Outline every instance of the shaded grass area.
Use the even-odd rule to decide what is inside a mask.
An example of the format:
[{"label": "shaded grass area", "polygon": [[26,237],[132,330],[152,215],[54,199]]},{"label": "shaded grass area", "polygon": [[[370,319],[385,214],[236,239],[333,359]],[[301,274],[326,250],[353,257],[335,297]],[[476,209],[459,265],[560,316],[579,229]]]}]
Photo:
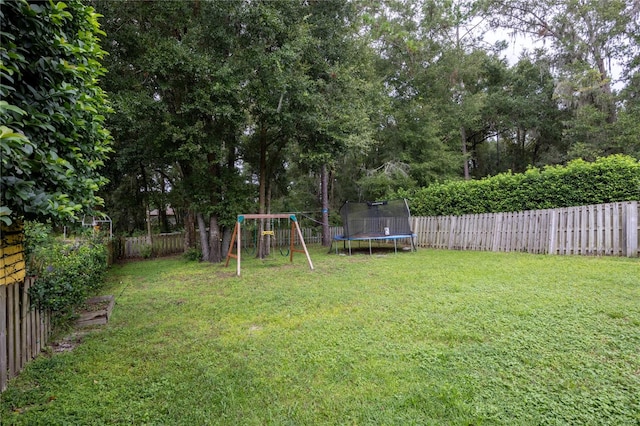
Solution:
[{"label": "shaded grass area", "polygon": [[337,256],[313,247],[314,272],[310,272],[302,255],[291,265],[278,258],[265,262],[243,258],[243,276],[235,278],[235,269],[170,259],[131,263],[111,268],[107,292],[116,295],[116,306],[109,324],[85,336],[75,351],[40,358],[29,366],[0,398],[1,424],[271,424],[275,425],[328,424],[594,424],[637,425],[640,421],[640,261],[634,259],[536,256],[517,254],[425,250],[384,256]]}]

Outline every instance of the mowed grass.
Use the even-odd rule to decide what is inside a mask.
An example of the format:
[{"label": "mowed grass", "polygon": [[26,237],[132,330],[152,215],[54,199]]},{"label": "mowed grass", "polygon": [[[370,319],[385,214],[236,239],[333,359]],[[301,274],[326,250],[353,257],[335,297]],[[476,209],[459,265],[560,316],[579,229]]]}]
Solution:
[{"label": "mowed grass", "polygon": [[549,424],[638,425],[640,421],[640,262],[636,259],[569,257],[516,254],[425,250],[381,256],[338,256],[318,247],[311,250],[316,271],[310,272],[302,255],[296,255],[293,266],[279,259],[264,261],[245,259],[240,279],[234,269],[167,258],[112,267],[106,293],[115,294],[117,303],[109,324],[86,335],[73,351],[44,356],[32,363],[0,398],[1,424],[34,424],[301,425],[332,424],[412,425]]}]

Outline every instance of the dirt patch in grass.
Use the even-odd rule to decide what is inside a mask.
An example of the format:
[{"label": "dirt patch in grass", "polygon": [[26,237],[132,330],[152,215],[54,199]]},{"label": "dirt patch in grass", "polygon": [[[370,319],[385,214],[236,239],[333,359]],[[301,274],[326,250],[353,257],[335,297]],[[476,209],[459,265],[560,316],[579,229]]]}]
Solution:
[{"label": "dirt patch in grass", "polygon": [[52,353],[59,353],[70,352],[77,348],[81,344],[83,343],[85,337],[90,331],[86,330],[82,331],[80,330],[76,330],[53,342],[49,345]]}]

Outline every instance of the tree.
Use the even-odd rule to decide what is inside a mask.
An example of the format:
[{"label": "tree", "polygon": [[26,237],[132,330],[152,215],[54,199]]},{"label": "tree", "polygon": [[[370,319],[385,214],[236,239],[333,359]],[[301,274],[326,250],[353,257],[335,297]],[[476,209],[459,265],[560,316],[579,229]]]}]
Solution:
[{"label": "tree", "polygon": [[104,202],[96,193],[107,181],[99,172],[110,151],[111,137],[104,124],[106,114],[110,111],[104,91],[99,87],[99,80],[106,71],[101,64],[104,54],[97,37],[102,34],[94,9],[77,0],[64,2],[31,3],[23,1],[0,1],[1,38],[0,93],[0,150],[2,172],[0,178],[0,220],[7,225],[19,218],[33,219],[76,220],[84,213],[92,213]]},{"label": "tree", "polygon": [[303,99],[305,112],[298,140],[300,155],[299,161],[304,162],[306,167],[319,175],[319,203],[321,208],[322,242],[327,247],[331,242],[329,225],[330,197],[330,177],[339,158],[355,147],[362,149],[369,146],[373,127],[371,119],[372,106],[382,93],[373,73],[373,54],[367,43],[368,39],[359,35],[357,31],[360,20],[357,9],[353,3],[333,0],[311,3],[309,8],[310,42],[312,48],[305,51],[306,73],[309,83],[309,96]]},{"label": "tree", "polygon": [[[573,119],[567,122],[566,142],[574,153],[569,156],[591,153],[598,155],[610,153],[605,144],[613,135],[608,131],[603,131],[603,126],[609,128],[617,119],[616,101],[612,87],[611,65],[625,61],[630,55],[633,36],[637,29],[634,23],[640,11],[639,3],[622,0],[601,1],[597,0],[567,0],[515,1],[493,0],[488,2],[492,22],[494,26],[507,28],[518,34],[522,34],[549,44],[548,54],[555,68],[555,75],[558,80],[556,94],[561,106],[574,114]],[[600,135],[594,138],[590,137],[593,131]]]},{"label": "tree", "polygon": [[445,74],[434,78],[434,67],[442,56],[442,50],[448,41],[441,45],[442,39],[428,33],[430,28],[425,16],[432,2],[395,2],[377,3],[370,6],[370,12],[364,19],[369,24],[374,49],[378,55],[377,70],[384,86],[389,105],[379,104],[380,115],[374,119],[377,131],[373,148],[362,165],[365,173],[359,181],[361,193],[365,198],[386,196],[400,187],[427,185],[438,180],[458,175],[463,163],[459,148],[459,138],[453,141],[443,120],[448,114],[441,114],[440,105],[451,102],[451,92],[446,88],[437,93],[435,87],[442,83],[448,86],[449,80]]},{"label": "tree", "polygon": [[[271,213],[271,198],[278,177],[283,175],[288,147],[293,141],[297,132],[297,123],[303,110],[296,105],[308,92],[309,83],[304,72],[306,66],[301,57],[309,42],[309,25],[304,21],[303,6],[293,2],[260,1],[250,4],[242,4],[243,28],[239,35],[239,49],[237,53],[245,70],[243,101],[249,120],[244,131],[245,139],[243,160],[253,169],[258,185],[258,214]],[[270,223],[261,221],[259,225],[259,244],[256,257],[263,258],[269,254],[269,237],[265,237],[263,231]]]},{"label": "tree", "polygon": [[[119,154],[113,173],[128,177],[121,182],[134,181],[138,187],[137,193],[146,194],[143,208],[147,209],[154,198],[170,197],[173,207],[185,210],[186,231],[189,236],[197,220],[204,260],[218,262],[222,259],[221,227],[234,221],[233,206],[238,204],[239,177],[235,165],[240,133],[245,119],[241,96],[246,67],[236,60],[242,2],[138,2],[118,3],[105,1],[96,3],[98,8],[104,15],[108,36],[106,44],[110,53],[107,65],[113,72],[107,87],[118,107],[111,124],[119,144]],[[166,206],[162,202],[155,206],[161,209]],[[188,244],[196,244],[191,237]],[[165,194],[167,187],[172,194]]]},{"label": "tree", "polygon": [[632,156],[640,160],[640,122],[637,117],[640,117],[640,73],[636,72],[633,76],[629,78],[629,83],[623,90],[621,94],[621,108],[618,115],[618,119],[613,130],[614,138],[610,141],[612,148],[619,152]]},{"label": "tree", "polygon": [[[268,213],[275,198],[284,198],[290,187],[294,171],[320,176],[319,183],[312,193],[320,192],[312,207],[321,206],[324,234],[323,243],[329,244],[328,209],[329,177],[334,163],[356,139],[360,143],[370,124],[364,93],[368,91],[369,83],[363,76],[367,71],[367,46],[357,39],[355,22],[357,10],[353,4],[340,1],[304,2],[257,2],[249,6],[242,36],[243,50],[241,54],[250,66],[251,74],[247,81],[245,93],[250,121],[245,132],[247,136],[243,158],[252,166],[259,186],[259,213]],[[268,250],[268,242],[265,238],[257,256],[265,256]]]},{"label": "tree", "polygon": [[540,166],[546,164],[557,164],[566,161],[566,147],[562,145],[562,122],[568,118],[565,111],[560,110],[554,95],[555,83],[548,61],[543,58],[533,61],[527,57],[522,57],[514,66],[502,73],[501,77],[491,84],[484,113],[495,135],[495,143],[492,143],[490,156],[495,167],[486,166],[480,176],[511,170],[515,172],[523,172],[530,166]]}]

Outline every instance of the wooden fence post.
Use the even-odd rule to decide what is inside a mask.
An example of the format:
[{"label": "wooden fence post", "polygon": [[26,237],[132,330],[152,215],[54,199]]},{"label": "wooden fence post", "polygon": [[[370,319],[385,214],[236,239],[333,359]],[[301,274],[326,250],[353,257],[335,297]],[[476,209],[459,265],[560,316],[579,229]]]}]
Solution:
[{"label": "wooden fence post", "polygon": [[5,308],[7,305],[7,290],[8,286],[4,285],[0,285],[0,307],[2,307],[2,311],[0,311],[0,392],[2,392],[6,389],[8,380],[8,359],[7,336],[7,314]]},{"label": "wooden fence post", "polygon": [[457,225],[456,216],[449,216],[449,222],[450,226],[449,231],[449,236],[448,240],[447,247],[450,251],[453,248],[455,239],[456,225]]},{"label": "wooden fence post", "polygon": [[626,257],[638,257],[638,201],[634,201],[626,204],[625,220],[626,248]]},{"label": "wooden fence post", "polygon": [[493,237],[492,251],[495,252],[499,251],[501,240],[503,214],[498,212],[495,216],[494,228]]}]

